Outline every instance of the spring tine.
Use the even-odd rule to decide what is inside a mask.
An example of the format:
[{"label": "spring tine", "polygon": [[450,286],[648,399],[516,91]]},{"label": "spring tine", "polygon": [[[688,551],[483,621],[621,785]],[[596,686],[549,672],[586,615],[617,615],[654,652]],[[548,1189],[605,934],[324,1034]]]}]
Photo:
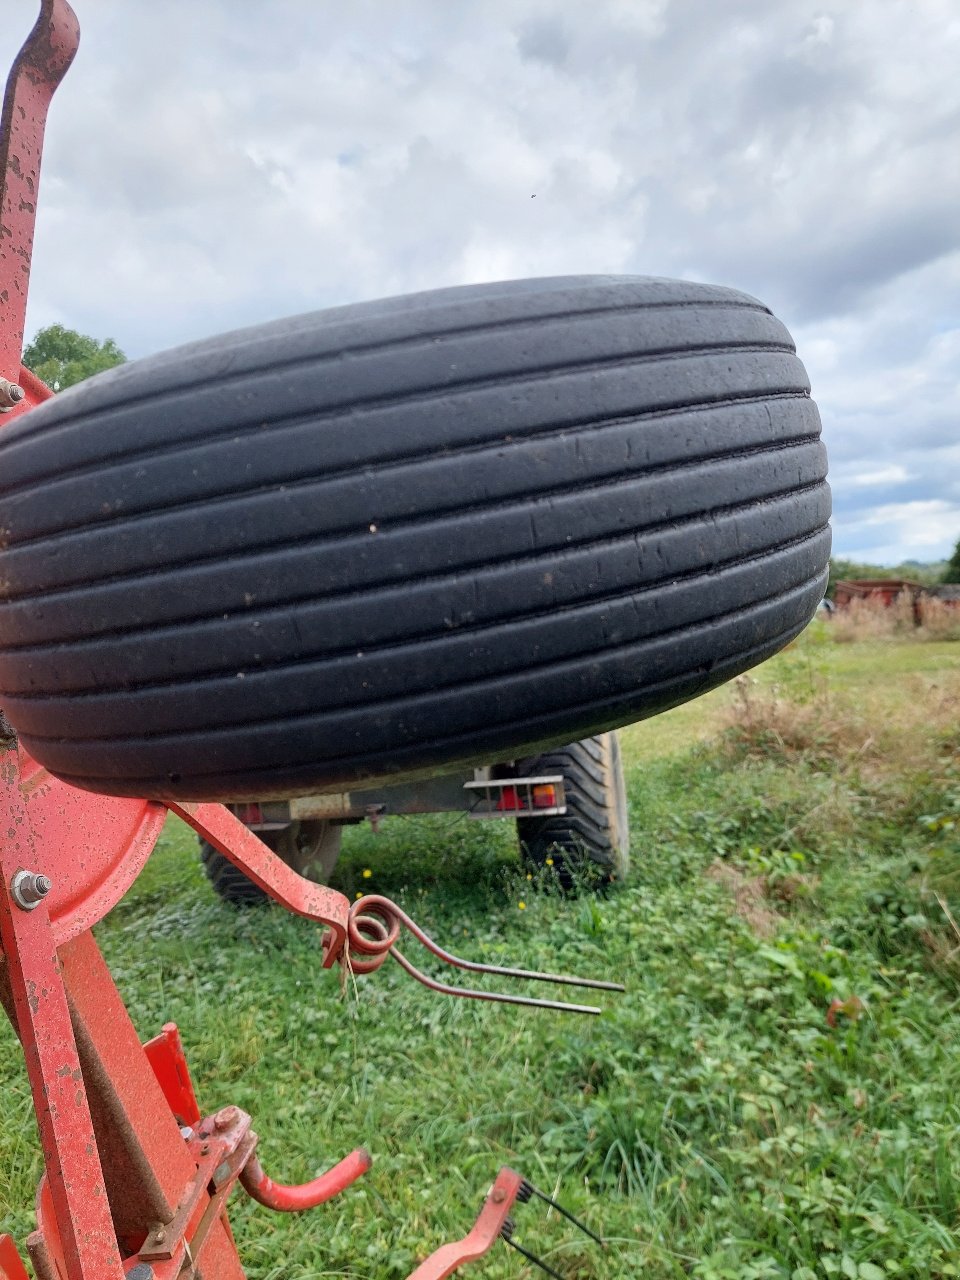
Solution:
[{"label": "spring tine", "polygon": [[[437,943],[398,906],[390,900],[379,895],[369,895],[354,903],[351,909],[351,942],[355,944],[355,922],[367,912],[375,916],[402,923],[424,947],[442,961],[465,971],[511,978],[545,981],[560,984],[621,993],[625,991],[623,984],[544,972],[490,965],[467,960],[448,951]],[[521,1003],[526,1001],[507,1001]]]},{"label": "spring tine", "polygon": [[521,1194],[526,1193],[535,1196],[556,1210],[568,1220],[600,1245],[604,1245],[604,1240],[561,1205],[534,1186],[525,1179],[521,1186]]},{"label": "spring tine", "polygon": [[547,1274],[551,1276],[556,1280],[568,1280],[562,1274],[555,1270],[540,1258],[516,1242],[508,1235],[501,1232],[502,1237],[506,1243]]},{"label": "spring tine", "polygon": [[[414,966],[397,948],[393,947],[390,952],[393,957],[409,975],[430,989],[438,993],[473,999],[554,1010],[561,1012],[598,1015],[603,1011],[599,1007],[541,999],[495,992],[482,991],[453,985],[441,982],[428,976]],[[496,968],[490,968],[493,973],[499,972]]]}]

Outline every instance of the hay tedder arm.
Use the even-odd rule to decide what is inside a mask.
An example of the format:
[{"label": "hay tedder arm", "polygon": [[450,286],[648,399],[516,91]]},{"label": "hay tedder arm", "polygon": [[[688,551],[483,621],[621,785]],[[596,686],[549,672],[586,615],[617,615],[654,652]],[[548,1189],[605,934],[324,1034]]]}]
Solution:
[{"label": "hay tedder arm", "polygon": [[[413,977],[442,993],[586,1013],[600,1009],[452,985],[423,974],[395,947],[403,926],[441,962],[469,971],[617,991],[618,985],[488,966],[460,959],[439,947],[391,901],[375,896],[350,904],[342,894],[299,877],[223,806],[92,796],[53,777],[24,750],[0,711],[0,997],[23,1048],[45,1165],[36,1201],[37,1229],[27,1242],[37,1280],[190,1280],[241,1280],[244,1275],[226,1216],[226,1201],[237,1182],[258,1202],[276,1211],[301,1211],[321,1204],[345,1189],[369,1168],[370,1156],[359,1148],[310,1183],[288,1187],[267,1176],[255,1155],[257,1142],[250,1116],[232,1104],[204,1117],[197,1102],[177,1030],[172,1023],[142,1046],[91,932],[138,876],[171,809],[284,907],[320,925],[321,966],[348,965],[356,972],[373,972],[391,955]],[[78,49],[79,27],[67,0],[43,0],[39,18],[11,71],[4,100],[0,149],[0,421],[9,422],[52,394],[21,362],[44,129],[49,102]],[[559,1274],[512,1239],[511,1207],[541,1193],[506,1168],[497,1178],[474,1228],[463,1240],[442,1247],[415,1270],[415,1280],[438,1280],[483,1254],[501,1237],[552,1276]],[[0,1280],[27,1280],[27,1271],[10,1236],[0,1236]]]}]

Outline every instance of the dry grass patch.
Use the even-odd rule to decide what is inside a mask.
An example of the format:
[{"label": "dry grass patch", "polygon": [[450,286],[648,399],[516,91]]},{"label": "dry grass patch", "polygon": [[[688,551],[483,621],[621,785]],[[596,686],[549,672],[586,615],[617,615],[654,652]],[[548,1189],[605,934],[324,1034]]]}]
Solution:
[{"label": "dry grass patch", "polygon": [[736,865],[716,860],[706,870],[707,877],[724,888],[732,896],[734,913],[746,922],[750,929],[760,938],[768,939],[774,936],[781,921],[780,915],[771,907],[768,895],[769,889],[766,877],[762,875],[752,876]]},{"label": "dry grass patch", "polygon": [[854,599],[833,614],[828,623],[830,636],[837,643],[845,644],[863,642],[906,641],[931,642],[960,640],[960,607],[945,602],[934,596],[920,596],[915,603],[910,592],[902,592],[889,607],[876,598]]},{"label": "dry grass patch", "polygon": [[838,690],[814,685],[798,697],[789,687],[775,684],[767,687],[752,676],[739,676],[722,737],[723,748],[731,757],[803,761],[836,774],[856,771],[862,777],[889,784],[925,768],[938,771],[945,756],[957,752],[960,717],[960,671],[942,671],[935,676],[914,673],[871,684]]},{"label": "dry grass patch", "polygon": [[807,898],[817,883],[816,877],[801,874],[769,876],[765,874],[751,874],[749,870],[735,863],[717,859],[705,870],[706,877],[718,884],[731,895],[734,913],[742,919],[756,936],[763,939],[773,938],[783,921],[781,910],[797,900]]}]

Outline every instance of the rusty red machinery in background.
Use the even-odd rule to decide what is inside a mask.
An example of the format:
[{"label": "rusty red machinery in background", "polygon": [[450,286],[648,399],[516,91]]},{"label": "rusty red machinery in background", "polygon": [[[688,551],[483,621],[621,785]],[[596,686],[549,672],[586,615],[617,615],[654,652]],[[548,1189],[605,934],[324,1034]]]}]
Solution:
[{"label": "rusty red machinery in background", "polygon": [[[170,809],[284,907],[320,925],[323,967],[349,962],[357,972],[371,972],[390,955],[415,977],[442,992],[589,1013],[596,1008],[469,990],[426,977],[395,947],[404,926],[441,960],[464,969],[618,991],[619,985],[462,962],[437,946],[388,899],[367,897],[351,905],[342,894],[299,877],[222,805],[170,803],[89,795],[58,780],[32,759],[3,720],[0,784],[0,997],[23,1046],[45,1166],[36,1201],[37,1229],[26,1243],[38,1280],[240,1279],[244,1274],[226,1215],[226,1201],[237,1183],[262,1205],[283,1212],[315,1207],[344,1190],[370,1166],[367,1152],[355,1150],[324,1175],[303,1186],[284,1186],[267,1177],[256,1158],[257,1138],[248,1115],[230,1104],[206,1116],[197,1104],[176,1026],[167,1023],[153,1040],[142,1046],[90,930],[128,890],[149,856]],[[79,27],[67,0],[43,0],[39,20],[9,74],[0,137],[0,409],[9,421],[52,395],[20,362],[47,107],[78,47]],[[513,1207],[541,1194],[513,1170],[501,1169],[474,1227],[462,1240],[444,1246],[419,1266],[410,1280],[440,1280],[504,1239],[553,1276],[558,1274],[513,1239]],[[27,1280],[27,1270],[10,1236],[0,1237],[0,1280]]]}]

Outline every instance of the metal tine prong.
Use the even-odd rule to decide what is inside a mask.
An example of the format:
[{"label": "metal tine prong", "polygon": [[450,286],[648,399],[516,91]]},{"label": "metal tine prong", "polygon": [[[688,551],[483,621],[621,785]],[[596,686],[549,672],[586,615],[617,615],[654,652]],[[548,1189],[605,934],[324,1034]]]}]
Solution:
[{"label": "metal tine prong", "polygon": [[585,1234],[602,1246],[606,1243],[603,1239],[561,1205],[524,1179],[518,1192],[517,1200],[525,1204],[533,1195],[553,1208]]},{"label": "metal tine prong", "polygon": [[572,986],[622,993],[625,989],[622,984],[537,971],[497,966],[466,960],[447,951],[426,934],[396,903],[380,895],[366,895],[352,904],[348,925],[348,944],[351,962],[355,972],[372,972],[390,955],[415,979],[436,992],[462,997],[570,1012],[598,1015],[603,1011],[597,1007],[455,987],[432,978],[420,971],[396,947],[401,926],[406,928],[422,945],[442,962],[469,972],[489,974],[501,977],[543,981]]},{"label": "metal tine prong", "polygon": [[501,1230],[500,1234],[505,1243],[515,1250],[536,1266],[556,1280],[567,1280],[569,1279],[554,1269],[542,1259],[512,1239],[512,1233],[513,1225],[509,1218]]}]

